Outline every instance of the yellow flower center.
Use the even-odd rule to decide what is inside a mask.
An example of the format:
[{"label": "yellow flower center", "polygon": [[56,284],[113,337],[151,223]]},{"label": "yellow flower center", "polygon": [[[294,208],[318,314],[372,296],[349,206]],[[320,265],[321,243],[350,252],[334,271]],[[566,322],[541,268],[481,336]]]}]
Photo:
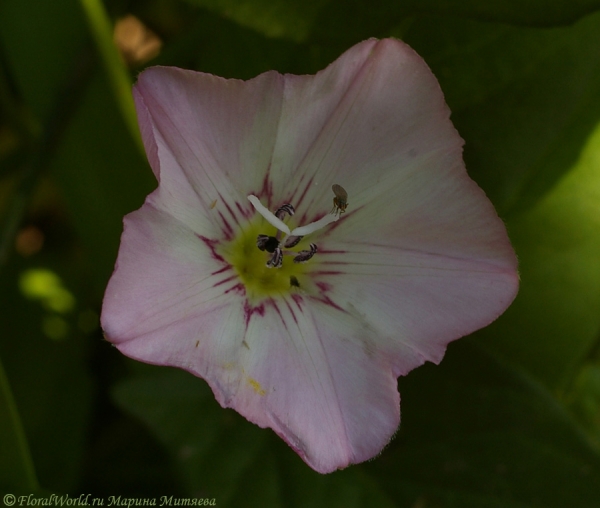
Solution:
[{"label": "yellow flower center", "polygon": [[[302,263],[295,263],[292,256],[284,256],[282,266],[278,268],[269,268],[266,264],[272,254],[260,250],[257,246],[257,237],[261,234],[276,234],[276,229],[258,214],[230,241],[221,246],[220,252],[223,257],[234,269],[245,287],[247,296],[250,301],[260,300],[266,297],[281,296],[297,289],[296,282],[302,287],[303,281],[308,282],[306,276],[309,266]],[[303,239],[294,250],[307,249],[310,241]]]}]

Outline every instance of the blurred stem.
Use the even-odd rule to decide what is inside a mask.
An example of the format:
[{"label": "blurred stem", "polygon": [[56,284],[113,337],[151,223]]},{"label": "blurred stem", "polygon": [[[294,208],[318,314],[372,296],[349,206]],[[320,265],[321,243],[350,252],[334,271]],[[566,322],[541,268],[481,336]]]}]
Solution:
[{"label": "blurred stem", "polygon": [[139,131],[131,90],[132,85],[129,73],[114,43],[112,25],[101,0],[80,0],[86,19],[107,74],[123,118],[132,136],[143,156],[145,152]]},{"label": "blurred stem", "polygon": [[18,102],[14,98],[9,82],[9,78],[6,61],[0,47],[0,118],[2,118],[9,130],[15,133],[19,140],[18,144],[11,149],[4,149],[0,155],[0,178],[5,176],[23,166],[26,152],[32,147],[39,135],[40,131],[40,127],[26,109],[20,106]]},{"label": "blurred stem", "polygon": [[23,108],[19,107],[18,103],[14,99],[9,82],[6,62],[3,53],[0,52],[0,112],[8,125],[18,133],[20,137],[24,139],[26,143],[31,143],[36,139],[40,132],[40,126],[36,123],[34,118]]},{"label": "blurred stem", "polygon": [[7,209],[7,219],[2,228],[2,235],[0,239],[0,269],[6,265],[17,233],[28,204],[42,172],[47,168],[65,130],[77,106],[94,68],[94,53],[90,47],[86,46],[79,56],[71,73],[60,91],[49,116],[36,140],[32,141],[32,145],[26,160],[23,165],[21,179],[9,205]]},{"label": "blurred stem", "polygon": [[33,492],[39,490],[39,484],[37,479],[33,462],[28,444],[18,411],[2,362],[0,361],[0,398],[5,409],[8,420],[8,425],[11,430],[16,442],[16,445],[21,462],[22,469],[25,477],[26,488]]}]

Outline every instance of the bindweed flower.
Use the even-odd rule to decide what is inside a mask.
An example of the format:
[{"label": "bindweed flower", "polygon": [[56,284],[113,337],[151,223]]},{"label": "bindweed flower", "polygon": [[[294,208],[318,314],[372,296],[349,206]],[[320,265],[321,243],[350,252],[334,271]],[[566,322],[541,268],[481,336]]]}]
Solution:
[{"label": "bindweed flower", "polygon": [[140,127],[149,161],[160,184],[140,209],[126,216],[116,268],[106,290],[101,319],[106,338],[131,358],[158,365],[177,366],[207,380],[221,406],[233,408],[260,427],[272,427],[314,470],[324,473],[372,458],[387,444],[399,425],[400,410],[397,378],[427,361],[440,363],[448,343],[494,321],[514,299],[518,287],[517,262],[503,225],[483,191],[468,177],[462,159],[462,141],[449,119],[449,112],[436,79],[421,58],[400,40],[369,40],[354,46],[326,69],[311,77],[268,72],[248,81],[222,79],[209,74],[165,67],[151,68],[140,74],[134,93]]}]

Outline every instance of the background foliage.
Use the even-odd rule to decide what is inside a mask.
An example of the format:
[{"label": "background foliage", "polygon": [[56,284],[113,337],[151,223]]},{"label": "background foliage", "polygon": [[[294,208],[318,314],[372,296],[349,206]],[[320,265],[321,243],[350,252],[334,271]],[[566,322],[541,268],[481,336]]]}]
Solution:
[{"label": "background foliage", "polygon": [[[173,496],[215,498],[218,506],[448,507],[600,507],[600,25],[600,0],[420,0],[106,0],[1,0],[0,13],[0,492],[134,497]],[[453,121],[466,141],[465,158],[470,175],[483,187],[505,221],[520,259],[522,286],[514,305],[493,325],[452,345],[440,366],[426,365],[400,380],[403,422],[394,440],[376,460],[322,477],[312,471],[270,431],[258,429],[230,410],[220,409],[204,382],[184,372],[130,362],[103,340],[98,320],[102,296],[117,253],[123,215],[139,207],[155,184],[141,147],[129,89],[137,73],[146,65],[165,64],[202,70],[227,77],[249,78],[269,69],[297,73],[315,73],[365,37],[399,37],[417,49],[437,75],[453,113]],[[127,36],[115,29],[133,16],[150,31]]]}]

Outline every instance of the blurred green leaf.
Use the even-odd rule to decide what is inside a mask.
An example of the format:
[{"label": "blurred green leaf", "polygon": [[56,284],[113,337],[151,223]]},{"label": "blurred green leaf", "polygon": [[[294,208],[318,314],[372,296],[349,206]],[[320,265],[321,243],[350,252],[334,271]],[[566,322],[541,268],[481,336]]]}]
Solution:
[{"label": "blurred green leaf", "polygon": [[[26,302],[19,293],[18,278],[25,265],[16,259],[11,265],[3,265],[0,280],[0,306],[2,313],[0,324],[0,350],[35,465],[41,484],[53,490],[65,491],[73,487],[79,475],[85,428],[88,423],[91,386],[82,362],[82,343],[76,341],[54,342],[44,335],[43,329],[57,336],[70,325],[61,316],[47,314],[37,302]],[[24,2],[7,0],[0,7],[0,36],[7,90],[14,93],[15,109],[22,112],[26,121],[35,127],[42,123],[47,128],[32,145],[24,161],[23,194],[15,196],[23,205],[11,208],[9,220],[16,230],[23,218],[24,204],[28,202],[42,171],[46,167],[74,104],[72,98],[78,96],[71,87],[85,35],[83,20],[75,8],[77,4],[67,0],[52,2]],[[65,97],[68,105],[61,110],[59,105]],[[10,474],[18,472],[19,466],[16,461]],[[12,244],[7,246],[12,250],[14,238],[3,238]],[[40,492],[33,486],[29,486],[29,493]],[[31,134],[38,134],[32,127]]]},{"label": "blurred green leaf", "polygon": [[516,25],[535,26],[550,26],[567,25],[600,8],[600,0],[555,0],[550,4],[542,0],[523,2],[519,0],[493,0],[486,2],[475,0],[408,0],[401,2],[391,2],[387,0],[358,0],[342,3],[330,0],[310,0],[301,2],[297,0],[186,0],[191,4],[199,6],[269,37],[284,38],[298,42],[306,42],[310,40],[355,40],[372,36],[381,36],[383,31],[409,16],[425,14],[452,15],[484,21],[492,21]]},{"label": "blurred green leaf", "polygon": [[[16,259],[3,272],[0,282],[0,306],[2,313],[0,324],[0,352],[29,445],[40,485],[50,490],[65,492],[73,489],[81,473],[81,463],[87,427],[89,423],[92,389],[89,375],[85,368],[86,346],[81,333],[77,331],[75,313],[62,316],[44,308],[38,300],[26,300],[19,291],[19,276],[32,265]],[[66,256],[56,266],[49,256],[44,255],[38,259],[46,268],[50,267],[60,274],[76,267]],[[46,326],[54,318],[61,319],[65,335],[52,341],[46,333],[54,331]],[[16,462],[11,465],[16,471],[20,464]],[[10,435],[2,434],[3,442]]]},{"label": "blurred green leaf", "polygon": [[565,387],[589,351],[600,329],[600,288],[599,197],[600,174],[598,134],[592,134],[600,120],[600,61],[595,56],[600,45],[600,14],[594,14],[567,28],[545,29],[528,29],[449,18],[420,17],[405,30],[406,40],[426,59],[439,79],[453,113],[452,119],[465,140],[465,159],[469,173],[484,189],[508,222],[508,230],[520,260],[521,288],[516,301],[500,319],[481,334],[490,347],[523,366],[553,388]]},{"label": "blurred green leaf", "polygon": [[0,488],[3,492],[24,491],[32,491],[38,488],[37,480],[26,437],[21,422],[20,415],[13,396],[10,384],[1,361],[0,362],[0,434],[3,438],[3,452],[0,456]]},{"label": "blurred green leaf", "polygon": [[33,0],[26,2],[19,0],[3,0],[0,6],[0,41],[4,55],[11,68],[12,77],[24,101],[39,119],[45,119],[52,109],[60,89],[65,85],[65,77],[70,76],[74,64],[85,40],[86,28],[81,10],[76,0],[54,0],[50,2],[43,0]]},{"label": "blurred green leaf", "polygon": [[219,408],[206,384],[184,372],[163,368],[149,368],[146,375],[120,383],[113,393],[118,403],[126,410],[139,417],[164,442],[187,480],[190,495],[213,498],[222,506],[377,506],[474,508],[491,507],[563,508],[567,506],[595,508],[600,497],[600,458],[564,410],[543,387],[525,375],[499,363],[467,340],[452,346],[441,366],[428,365],[400,380],[403,420],[399,434],[383,454],[369,463],[324,476],[316,474],[271,432],[253,426],[231,411]]},{"label": "blurred green leaf", "polygon": [[586,363],[579,371],[567,393],[563,397],[565,402],[587,431],[596,446],[600,448],[600,361],[593,360]]},{"label": "blurred green leaf", "polygon": [[553,388],[564,389],[592,349],[600,332],[600,125],[590,138],[579,160],[551,191],[531,209],[510,219],[508,229],[519,257],[522,283],[519,295],[503,317],[485,331],[486,343],[509,358],[521,364]]},{"label": "blurred green leaf", "polygon": [[148,64],[153,65],[172,65],[199,70],[227,78],[250,79],[263,72],[275,69],[281,72],[307,73],[313,69],[307,66],[307,52],[304,47],[284,40],[268,39],[252,30],[220,17],[212,13],[207,12],[198,15],[191,21],[192,25],[181,37],[167,45],[159,56]]},{"label": "blurred green leaf", "polygon": [[[98,496],[108,497],[116,493],[128,498],[154,497],[158,500],[162,496],[168,494],[181,498],[185,497],[185,492],[181,486],[182,482],[172,467],[166,450],[139,421],[117,410],[103,392],[101,402],[97,403],[93,429],[88,438],[89,444],[86,455],[84,481],[79,485],[78,492],[93,492]],[[100,344],[98,348],[110,352],[107,344]],[[109,364],[104,363],[100,376],[106,373],[106,368]],[[105,385],[109,385],[104,377]]]},{"label": "blurred green leaf", "polygon": [[369,506],[381,508],[394,506],[377,485],[354,468],[327,476],[318,475],[307,466],[271,432],[254,426],[232,411],[220,408],[205,382],[183,371],[156,368],[151,370],[152,374],[122,382],[114,388],[114,397],[119,405],[145,422],[167,447],[186,480],[189,495],[216,499],[218,506],[295,507],[358,507]]},{"label": "blurred green leaf", "polygon": [[137,149],[123,120],[108,81],[104,74],[96,73],[85,93],[80,107],[67,130],[51,168],[62,188],[75,226],[87,250],[93,268],[96,296],[102,294],[115,263],[124,215],[140,207],[144,198],[157,184],[144,156]]},{"label": "blurred green leaf", "polygon": [[[123,116],[123,105],[118,103],[111,80],[107,75],[97,73],[83,94],[82,102],[62,139],[51,140],[59,146],[51,167],[61,184],[75,223],[89,253],[98,295],[102,292],[114,265],[124,215],[141,205],[144,196],[156,185],[144,157],[133,142],[136,138],[132,133]],[[13,75],[25,99],[40,116],[47,117],[55,102],[70,88],[73,70],[90,64],[80,59],[93,57],[82,52],[87,27],[83,12],[77,0],[59,0],[55,2],[40,2],[40,10],[31,9],[31,4],[9,1],[3,6],[7,16],[0,18],[7,26],[7,31],[2,25],[2,36]],[[102,25],[97,31],[102,33],[102,47],[106,46],[106,26]],[[51,122],[47,130],[52,131],[55,125]],[[131,96],[124,101],[131,106]],[[121,83],[124,78],[120,64]]]},{"label": "blurred green leaf", "polygon": [[277,37],[286,38],[299,42],[306,39],[319,12],[331,0],[308,0],[300,2],[296,0],[187,0],[193,4],[203,7],[243,26],[251,28],[268,37]]},{"label": "blurred green leaf", "polygon": [[429,64],[439,80],[452,113],[452,119],[465,141],[465,159],[469,173],[481,185],[503,216],[531,206],[547,192],[576,161],[588,137],[600,119],[600,60],[596,57],[600,42],[600,14],[594,14],[569,27],[552,29],[530,29],[464,20],[451,17],[421,17],[403,31],[406,40]]},{"label": "blurred green leaf", "polygon": [[571,23],[585,15],[600,9],[600,2],[596,0],[554,0],[550,2],[543,0],[532,0],[525,2],[518,0],[491,0],[484,2],[476,0],[412,0],[411,4],[417,9],[432,12],[439,11],[481,20],[520,25],[541,26],[566,25]]},{"label": "blurred green leaf", "polygon": [[546,508],[562,508],[566,507],[595,508],[600,500],[600,458],[568,414],[539,383],[529,376],[499,362],[481,351],[475,340],[463,339],[450,347],[440,367],[429,364],[400,379],[403,418],[399,434],[382,456],[366,466],[366,470],[381,482],[388,494],[410,506],[411,493],[416,506],[428,506],[455,508],[511,507]]}]

